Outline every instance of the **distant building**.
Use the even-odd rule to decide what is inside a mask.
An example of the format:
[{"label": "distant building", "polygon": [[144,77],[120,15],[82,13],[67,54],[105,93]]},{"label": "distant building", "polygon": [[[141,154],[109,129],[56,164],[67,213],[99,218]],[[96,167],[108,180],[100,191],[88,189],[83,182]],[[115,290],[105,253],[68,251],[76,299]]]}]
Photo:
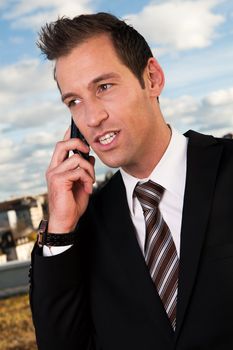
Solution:
[{"label": "distant building", "polygon": [[223,138],[233,139],[233,134],[231,133],[229,133],[225,135],[224,134]]},{"label": "distant building", "polygon": [[30,250],[33,243],[31,235],[38,227],[39,223],[42,218],[47,216],[47,194],[34,196],[28,196],[17,198],[4,202],[0,203],[0,262],[6,260],[8,261],[17,259],[24,260],[29,258]]}]

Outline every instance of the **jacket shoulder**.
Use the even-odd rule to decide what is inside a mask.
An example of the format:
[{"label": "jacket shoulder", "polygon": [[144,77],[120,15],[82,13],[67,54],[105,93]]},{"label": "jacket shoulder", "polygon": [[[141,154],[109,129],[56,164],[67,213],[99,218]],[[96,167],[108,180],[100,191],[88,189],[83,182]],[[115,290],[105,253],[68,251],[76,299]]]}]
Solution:
[{"label": "jacket shoulder", "polygon": [[96,203],[106,200],[110,200],[114,201],[114,197],[116,197],[116,195],[120,190],[124,189],[124,185],[119,169],[105,184],[98,189],[98,187],[95,191],[93,195],[93,202]]},{"label": "jacket shoulder", "polygon": [[208,135],[204,134],[191,130],[188,130],[184,135],[189,138],[191,144],[202,145],[210,145],[212,144],[221,145],[225,147],[229,148],[229,150],[233,148],[233,139],[228,138],[224,138],[216,137],[212,135]]}]

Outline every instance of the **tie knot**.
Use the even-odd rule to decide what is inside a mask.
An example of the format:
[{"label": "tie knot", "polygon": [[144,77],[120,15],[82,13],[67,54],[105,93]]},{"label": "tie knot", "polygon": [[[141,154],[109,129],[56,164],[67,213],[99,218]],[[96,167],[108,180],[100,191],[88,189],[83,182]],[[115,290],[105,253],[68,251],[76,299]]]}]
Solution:
[{"label": "tie knot", "polygon": [[164,192],[164,188],[161,186],[150,180],[148,182],[141,184],[137,184],[135,188],[134,192],[141,204],[144,211],[147,210],[156,209],[158,206]]}]

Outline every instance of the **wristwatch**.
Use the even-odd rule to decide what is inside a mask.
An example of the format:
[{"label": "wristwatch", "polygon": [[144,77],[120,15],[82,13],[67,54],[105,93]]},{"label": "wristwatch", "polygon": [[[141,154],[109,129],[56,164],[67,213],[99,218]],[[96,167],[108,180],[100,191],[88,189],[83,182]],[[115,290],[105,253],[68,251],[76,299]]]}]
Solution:
[{"label": "wristwatch", "polygon": [[77,239],[77,234],[76,232],[72,232],[60,234],[56,233],[49,233],[48,230],[48,221],[43,219],[40,223],[38,228],[37,239],[37,243],[39,247],[43,247],[45,245],[49,247],[54,246],[63,246],[70,245],[74,244]]}]

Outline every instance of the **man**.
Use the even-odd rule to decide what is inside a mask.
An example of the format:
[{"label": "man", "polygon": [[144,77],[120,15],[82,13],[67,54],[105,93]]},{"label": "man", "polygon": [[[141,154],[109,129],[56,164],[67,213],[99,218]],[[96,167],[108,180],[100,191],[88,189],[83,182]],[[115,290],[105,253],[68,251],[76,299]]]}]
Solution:
[{"label": "man", "polygon": [[217,139],[190,131],[184,136],[166,124],[161,112],[158,99],[164,85],[163,71],[154,57],[143,37],[127,24],[108,14],[100,13],[92,15],[83,15],[72,19],[64,18],[43,27],[40,37],[39,46],[49,59],[55,60],[55,77],[63,101],[70,110],[76,124],[93,150],[106,165],[120,169],[96,195],[90,196],[95,178],[93,157],[87,160],[77,154],[68,157],[68,152],[74,149],[86,153],[90,150],[80,139],[70,137],[70,128],[66,133],[64,139],[57,144],[47,172],[49,211],[48,227],[43,224],[40,230],[39,243],[40,247],[36,246],[32,255],[31,288],[31,305],[39,350],[61,349],[146,350],[229,349],[233,348],[233,299],[233,214],[233,142],[227,139]]}]

